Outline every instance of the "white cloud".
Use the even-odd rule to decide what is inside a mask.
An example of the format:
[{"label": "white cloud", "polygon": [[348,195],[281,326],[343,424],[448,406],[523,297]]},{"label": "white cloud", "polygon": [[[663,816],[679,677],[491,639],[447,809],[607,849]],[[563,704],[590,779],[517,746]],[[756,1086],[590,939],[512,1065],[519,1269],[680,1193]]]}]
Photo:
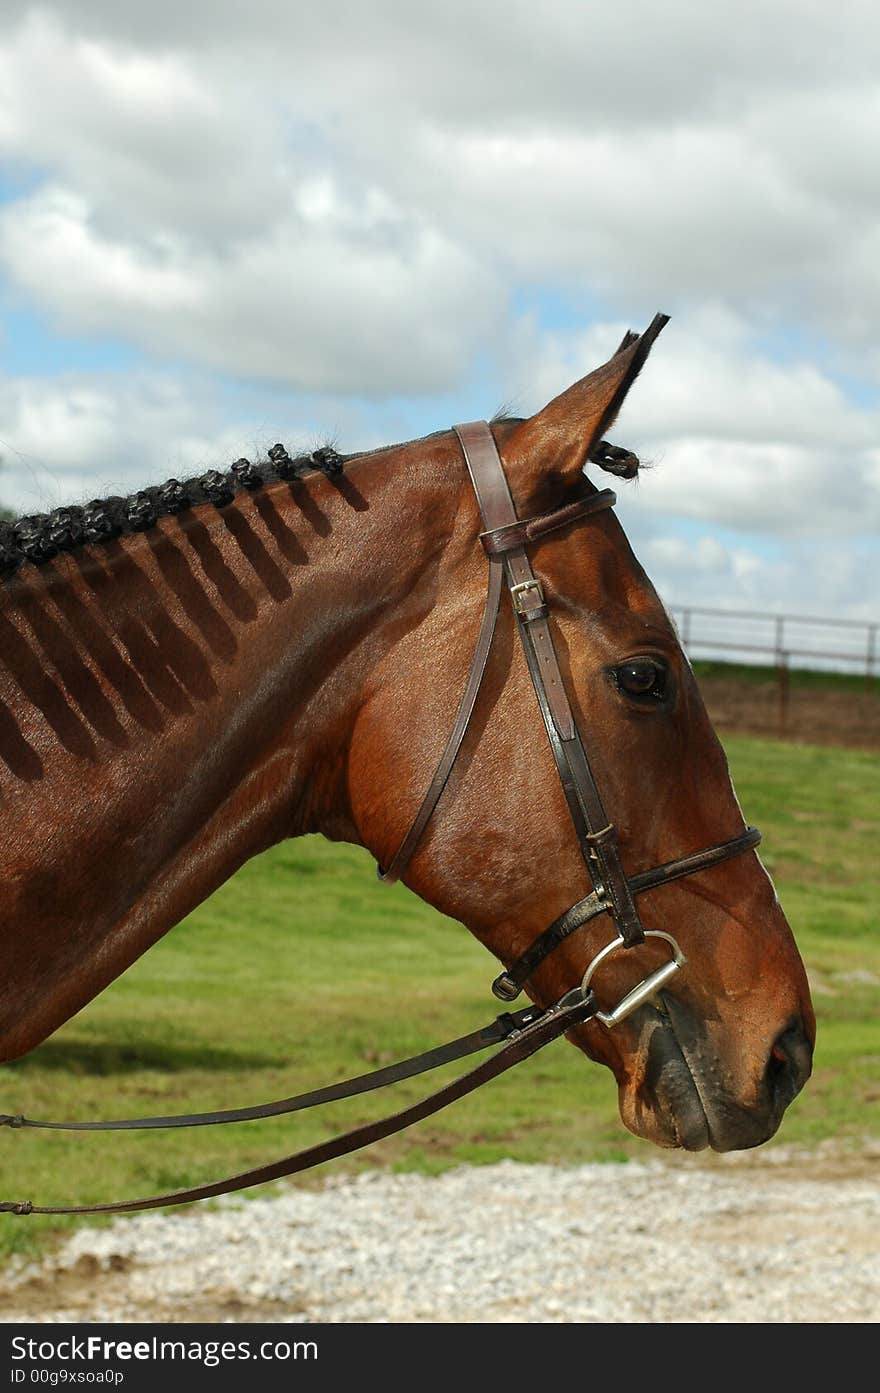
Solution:
[{"label": "white cloud", "polygon": [[[7,0],[0,18],[0,149],[14,177],[0,214],[0,265],[20,298],[70,334],[103,335],[146,349],[157,370],[130,380],[78,376],[11,381],[0,389],[0,426],[9,443],[0,488],[29,508],[42,487],[48,500],[127,487],[246,450],[253,430],[203,384],[210,372],[288,387],[294,415],[306,390],[325,395],[296,425],[366,424],[353,444],[374,444],[380,414],[361,411],[366,398],[387,404],[385,440],[410,433],[399,400],[444,394],[426,427],[443,425],[480,364],[522,408],[535,408],[606,357],[632,315],[640,328],[656,307],[674,314],[623,414],[616,434],[659,463],[635,489],[620,488],[622,514],[660,575],[714,594],[848,607],[878,603],[874,574],[856,574],[861,535],[880,524],[880,410],[867,404],[880,376],[876,326],[880,319],[880,93],[876,73],[877,8],[864,1],[749,0],[721,9],[684,0],[585,7],[579,0],[489,0],[428,7],[336,0],[312,7],[281,0],[152,0]],[[602,304],[604,320],[579,334],[554,332],[508,310],[507,295],[540,296]],[[687,544],[673,528],[674,517],[692,520]],[[772,558],[763,541],[782,538]]]},{"label": "white cloud", "polygon": [[90,225],[86,201],[69,190],[51,187],[18,204],[0,219],[0,251],[20,287],[51,307],[69,326],[87,329],[121,326],[126,315],[182,314],[195,308],[199,287],[157,247],[155,256],[149,259],[132,246],[99,239]]},{"label": "white cloud", "polygon": [[[672,609],[681,629],[683,609],[692,610],[687,627],[697,657],[708,654],[705,640],[773,644],[775,636],[772,615],[822,617],[875,624],[880,603],[880,584],[867,547],[841,544],[824,539],[802,540],[791,546],[766,548],[760,539],[744,535],[734,545],[711,534],[699,536],[664,531],[664,519],[627,517],[623,509],[623,519],[637,555],[664,600]],[[864,658],[868,632],[812,625],[790,624],[786,640],[789,647],[840,652]],[[694,607],[727,612],[728,619],[694,613]],[[762,620],[736,617],[742,614],[768,616]],[[739,657],[756,661],[745,649]]]},{"label": "white cloud", "polygon": [[475,346],[497,328],[502,304],[497,280],[468,251],[418,212],[399,205],[381,189],[297,154],[295,120],[268,87],[254,103],[251,83],[239,81],[226,86],[193,57],[144,55],[70,33],[44,14],[32,15],[0,55],[0,136],[10,157],[41,162],[55,177],[6,206],[0,218],[0,261],[15,284],[69,331],[111,331],[162,355],[180,355],[242,377],[280,380],[304,388],[370,393],[440,391],[454,385],[468,369]]},{"label": "white cloud", "polygon": [[358,225],[364,213],[335,204],[330,212],[312,197],[310,218],[280,217],[270,232],[225,251],[206,246],[192,248],[166,236],[138,246],[102,232],[82,199],[64,189],[48,188],[0,213],[0,256],[18,284],[70,331],[102,331],[121,335],[165,356],[181,355],[240,377],[285,381],[297,387],[369,393],[439,390],[454,385],[468,366],[470,356],[457,325],[466,317],[476,334],[496,320],[500,308],[496,288],[478,275],[466,256],[429,229],[398,222],[384,238],[374,224],[365,235]]},{"label": "white cloud", "polygon": [[[875,8],[856,0],[826,8],[781,0],[720,11],[680,1],[652,9],[634,1],[600,9],[560,0],[543,7],[488,3],[415,10],[393,3],[292,6],[275,1],[177,4],[57,3],[7,6],[0,64],[0,137],[9,158],[45,171],[47,187],[9,208],[1,256],[10,275],[71,327],[108,326],[159,352],[179,351],[224,370],[361,392],[445,390],[502,336],[500,286],[517,276],[537,285],[578,286],[628,310],[646,303],[676,309],[721,299],[760,326],[789,320],[817,326],[852,368],[877,373],[876,324],[880,315],[880,214],[872,172],[880,161],[880,101],[870,38],[878,29]],[[192,281],[195,309],[152,303],[152,287]],[[49,205],[63,199],[77,212],[61,238],[47,236]],[[64,252],[75,244],[82,285],[72,294]]]},{"label": "white cloud", "polygon": [[695,543],[679,537],[659,535],[652,538],[647,544],[646,551],[650,562],[673,572],[681,571],[696,572],[703,576],[714,574],[729,575],[735,570],[736,556],[712,536],[700,537]]},{"label": "white cloud", "polygon": [[[377,74],[382,76],[382,106],[417,102],[420,109],[451,119],[495,121],[521,112],[524,119],[580,120],[585,113],[628,124],[738,106],[742,94],[774,86],[793,90],[812,89],[823,70],[851,83],[874,75],[875,64],[868,40],[875,11],[869,0],[842,0],[832,9],[813,0],[741,0],[734,10],[696,6],[689,0],[669,0],[661,7],[646,6],[639,0],[621,0],[614,6],[585,6],[577,0],[549,0],[540,10],[525,0],[449,0],[442,6],[412,8],[396,0],[328,0],[319,7],[285,0],[251,0],[245,9],[238,0],[155,0],[147,7],[135,0],[43,0],[40,7],[88,34],[136,44],[148,51],[187,50],[211,55],[233,48],[243,61],[257,46],[271,67],[286,70],[290,82],[310,92],[323,87],[336,108],[359,105],[366,93],[377,104]],[[4,18],[10,26],[37,8],[32,0],[4,0]]]},{"label": "white cloud", "polygon": [[640,493],[639,503],[655,511],[712,522],[728,528],[784,535],[834,538],[867,534],[880,528],[880,492],[868,483],[868,455],[821,444],[813,448],[693,437],[671,442],[662,453],[662,465]]},{"label": "white cloud", "polygon": [[40,167],[89,206],[111,235],[123,235],[134,240],[163,233],[214,240],[265,225],[269,209],[262,201],[277,189],[284,146],[277,115],[265,102],[252,103],[244,121],[241,96],[232,103],[199,64],[182,54],[146,52],[80,34],[75,26],[62,27],[49,11],[35,10],[0,48],[0,147],[9,159]]}]

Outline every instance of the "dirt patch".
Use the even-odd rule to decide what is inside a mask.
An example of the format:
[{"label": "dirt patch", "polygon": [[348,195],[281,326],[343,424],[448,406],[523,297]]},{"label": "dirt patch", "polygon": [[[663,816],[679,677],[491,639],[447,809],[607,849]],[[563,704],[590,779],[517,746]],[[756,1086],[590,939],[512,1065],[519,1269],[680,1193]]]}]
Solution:
[{"label": "dirt patch", "polygon": [[204,1297],[195,1292],[172,1312],[160,1296],[147,1295],[132,1303],[129,1291],[131,1277],[137,1266],[135,1259],[114,1253],[100,1260],[91,1253],[79,1257],[70,1267],[56,1265],[52,1259],[47,1260],[40,1272],[22,1281],[0,1282],[0,1300],[6,1321],[88,1323],[94,1320],[96,1310],[112,1312],[112,1320],[135,1319],[139,1322],[175,1323],[179,1322],[206,1323],[247,1320],[277,1320],[279,1315],[258,1306],[256,1317],[250,1303],[231,1292],[212,1292]]},{"label": "dirt patch", "polygon": [[808,687],[790,687],[785,708],[781,708],[779,688],[775,679],[758,682],[747,682],[724,677],[702,677],[700,686],[710,717],[718,731],[787,739],[795,741],[876,750],[880,749],[880,702],[876,682],[873,690],[861,692]]}]

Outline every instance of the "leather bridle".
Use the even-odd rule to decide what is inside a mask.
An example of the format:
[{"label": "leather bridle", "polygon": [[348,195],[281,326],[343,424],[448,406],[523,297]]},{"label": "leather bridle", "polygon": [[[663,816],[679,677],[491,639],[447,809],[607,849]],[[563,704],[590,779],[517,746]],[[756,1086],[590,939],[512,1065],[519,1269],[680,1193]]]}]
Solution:
[{"label": "leather bridle", "polygon": [[570,934],[599,914],[609,913],[617,938],[603,952],[603,957],[618,947],[633,948],[649,934],[667,938],[673,949],[673,959],[647,981],[654,991],[685,961],[670,936],[644,930],[635,900],[638,894],[707,868],[758,845],[761,833],[751,826],[732,839],[629,877],[623,870],[616,831],[605,810],[568,698],[555,650],[542,583],[535,575],[525,550],[529,543],[613,506],[617,497],[610,488],[586,496],[554,511],[526,520],[518,520],[492,432],[485,421],[456,426],[485,529],[479,536],[489,560],[489,581],[484,617],[464,693],[452,731],[434,777],[409,830],[381,879],[397,880],[410,859],[439,800],[465,736],[487,666],[503,590],[506,584],[537,700],[580,849],[593,885],[592,891],[557,918],[491,985],[500,1000],[513,1001],[540,963]]},{"label": "leather bridle", "polygon": [[[591,891],[557,918],[492,984],[494,994],[507,1003],[514,999],[542,961],[572,933],[599,915],[608,913],[616,935],[592,957],[580,984],[549,1008],[525,1007],[458,1039],[398,1063],[324,1088],[254,1107],[174,1116],[65,1123],[38,1121],[19,1114],[0,1115],[0,1125],[16,1128],[104,1131],[202,1126],[279,1116],[383,1087],[497,1044],[501,1046],[489,1059],[410,1107],[271,1163],[216,1182],[140,1199],[79,1206],[36,1206],[30,1200],[0,1203],[0,1212],[56,1214],[135,1211],[210,1198],[298,1173],[387,1137],[434,1113],[514,1066],[575,1026],[593,1018],[612,1028],[654,995],[686,961],[671,934],[643,928],[636,897],[656,887],[709,868],[758,845],[761,833],[753,827],[726,841],[628,877],[623,867],[616,831],[606,813],[568,697],[555,650],[543,586],[531,567],[526,547],[555,530],[580,522],[616,503],[615,494],[606,488],[532,519],[518,520],[492,432],[484,421],[455,426],[484,523],[480,539],[489,561],[487,599],[474,655],[453,728],[430,785],[402,842],[380,878],[388,883],[398,879],[409,863],[439,802],[465,738],[487,668],[504,588],[508,590],[526,661],[583,860],[592,883]],[[597,969],[614,952],[641,944],[647,936],[667,943],[671,957],[636,986],[610,1011],[600,1010],[590,985]]]}]

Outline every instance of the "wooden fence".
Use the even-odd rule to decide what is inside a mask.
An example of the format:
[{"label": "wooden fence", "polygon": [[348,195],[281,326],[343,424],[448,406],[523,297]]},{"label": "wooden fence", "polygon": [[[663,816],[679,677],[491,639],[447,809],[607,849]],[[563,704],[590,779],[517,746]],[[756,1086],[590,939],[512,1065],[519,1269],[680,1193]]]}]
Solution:
[{"label": "wooden fence", "polygon": [[791,668],[862,674],[869,689],[878,676],[878,622],[732,610],[723,610],[698,606],[671,605],[670,610],[679,628],[683,647],[692,656],[767,666],[775,670],[777,685],[777,717],[780,733],[786,733],[789,717],[789,677]]},{"label": "wooden fence", "polygon": [[670,609],[678,625],[683,645],[688,652],[730,660],[734,655],[744,660],[786,669],[793,666],[805,669],[863,673],[868,683],[878,673],[878,622],[873,622],[686,606],[672,605]]}]

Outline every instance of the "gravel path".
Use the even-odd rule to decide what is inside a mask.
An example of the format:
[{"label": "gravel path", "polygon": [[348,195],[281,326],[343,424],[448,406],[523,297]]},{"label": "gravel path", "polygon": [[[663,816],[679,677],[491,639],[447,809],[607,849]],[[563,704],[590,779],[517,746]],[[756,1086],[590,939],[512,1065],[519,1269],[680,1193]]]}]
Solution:
[{"label": "gravel path", "polygon": [[338,1179],[317,1190],[291,1188],[282,1195],[173,1214],[150,1214],[75,1233],[49,1262],[8,1276],[0,1286],[5,1321],[35,1320],[511,1322],[872,1322],[880,1318],[880,1179],[876,1149],[854,1162],[828,1154],[798,1159],[778,1149],[762,1158],[694,1159],[563,1168],[507,1162],[480,1168],[460,1168],[435,1177],[373,1173]]}]

